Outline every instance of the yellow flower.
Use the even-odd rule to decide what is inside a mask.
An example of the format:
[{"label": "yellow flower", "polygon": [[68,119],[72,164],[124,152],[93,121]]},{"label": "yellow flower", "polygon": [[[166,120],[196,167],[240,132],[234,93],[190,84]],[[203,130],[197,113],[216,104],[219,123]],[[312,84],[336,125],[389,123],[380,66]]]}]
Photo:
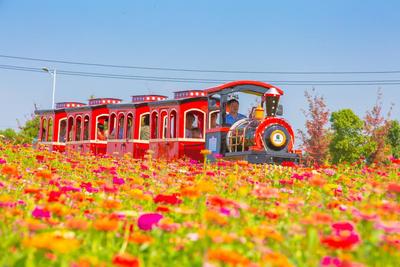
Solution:
[{"label": "yellow flower", "polygon": [[200,153],[204,155],[210,155],[212,152],[211,151],[207,149],[203,149],[203,151],[202,149]]},{"label": "yellow flower", "polygon": [[24,239],[22,242],[23,246],[32,247],[40,249],[46,249],[61,253],[68,253],[80,247],[80,243],[78,240],[74,239],[74,235],[69,233],[54,232],[52,233],[46,233],[38,234],[29,238]]}]

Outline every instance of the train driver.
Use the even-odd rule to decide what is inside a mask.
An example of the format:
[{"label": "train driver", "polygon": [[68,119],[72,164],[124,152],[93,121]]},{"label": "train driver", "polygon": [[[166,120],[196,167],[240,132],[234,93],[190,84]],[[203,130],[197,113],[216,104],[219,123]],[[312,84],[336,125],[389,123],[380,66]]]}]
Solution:
[{"label": "train driver", "polygon": [[242,114],[238,113],[239,107],[239,101],[235,99],[228,100],[229,114],[227,114],[225,119],[225,123],[229,125],[232,125],[237,121],[241,119],[246,118],[246,116]]}]

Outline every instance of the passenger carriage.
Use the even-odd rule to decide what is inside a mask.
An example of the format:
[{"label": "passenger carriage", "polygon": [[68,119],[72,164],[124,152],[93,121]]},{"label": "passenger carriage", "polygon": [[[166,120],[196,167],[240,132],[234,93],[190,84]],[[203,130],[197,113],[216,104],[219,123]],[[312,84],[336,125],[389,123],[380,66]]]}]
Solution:
[{"label": "passenger carriage", "polygon": [[36,111],[36,114],[40,116],[40,123],[38,137],[38,142],[43,148],[43,146],[52,151],[58,151],[62,152],[65,151],[66,144],[67,122],[67,110],[73,108],[86,106],[84,103],[76,102],[62,102],[56,104],[56,110],[44,110]]},{"label": "passenger carriage", "polygon": [[110,114],[110,133],[107,140],[107,154],[117,156],[121,156],[128,153],[135,158],[142,158],[149,149],[150,137],[150,109],[149,104],[153,102],[158,102],[167,99],[167,97],[162,95],[133,95],[131,103],[124,104],[115,104],[109,106]]}]

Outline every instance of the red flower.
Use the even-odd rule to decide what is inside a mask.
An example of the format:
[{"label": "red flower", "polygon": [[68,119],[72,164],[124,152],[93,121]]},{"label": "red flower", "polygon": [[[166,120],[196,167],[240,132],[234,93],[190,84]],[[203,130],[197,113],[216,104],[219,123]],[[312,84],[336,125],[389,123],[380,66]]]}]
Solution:
[{"label": "red flower", "polygon": [[351,233],[354,229],[354,226],[349,222],[336,222],[338,223],[333,223],[332,226],[332,228],[337,231],[335,232],[338,233],[341,231],[351,231]]},{"label": "red flower", "polygon": [[59,199],[62,194],[62,192],[58,191],[52,191],[49,193],[48,202],[55,202],[59,201]]},{"label": "red flower", "polygon": [[359,235],[355,231],[354,226],[349,222],[339,222],[332,224],[333,231],[335,232],[327,236],[321,237],[321,243],[333,249],[352,249],[356,244],[360,243],[360,239]]},{"label": "red flower", "polygon": [[180,204],[182,201],[182,200],[178,198],[176,194],[169,195],[165,195],[159,194],[154,198],[154,202],[157,203],[167,204],[176,205]]},{"label": "red flower", "polygon": [[157,212],[169,212],[170,211],[169,207],[165,206],[158,206],[156,209]]},{"label": "red flower", "polygon": [[394,183],[389,183],[387,189],[390,192],[396,193],[400,193],[400,184]]},{"label": "red flower", "polygon": [[287,167],[296,167],[296,164],[294,162],[290,161],[283,161],[281,164],[282,166]]},{"label": "red flower", "polygon": [[124,254],[118,254],[113,257],[112,263],[117,266],[124,267],[139,267],[139,263],[138,259],[131,255],[126,253],[122,253]]}]

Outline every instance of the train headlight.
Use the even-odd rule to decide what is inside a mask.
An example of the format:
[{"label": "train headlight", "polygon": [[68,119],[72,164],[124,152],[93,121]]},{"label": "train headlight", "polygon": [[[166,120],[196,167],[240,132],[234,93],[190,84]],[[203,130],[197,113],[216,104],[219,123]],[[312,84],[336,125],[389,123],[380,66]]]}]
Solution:
[{"label": "train headlight", "polygon": [[277,147],[281,147],[285,145],[286,143],[286,134],[281,130],[275,130],[271,133],[270,137],[270,141],[273,146]]}]

